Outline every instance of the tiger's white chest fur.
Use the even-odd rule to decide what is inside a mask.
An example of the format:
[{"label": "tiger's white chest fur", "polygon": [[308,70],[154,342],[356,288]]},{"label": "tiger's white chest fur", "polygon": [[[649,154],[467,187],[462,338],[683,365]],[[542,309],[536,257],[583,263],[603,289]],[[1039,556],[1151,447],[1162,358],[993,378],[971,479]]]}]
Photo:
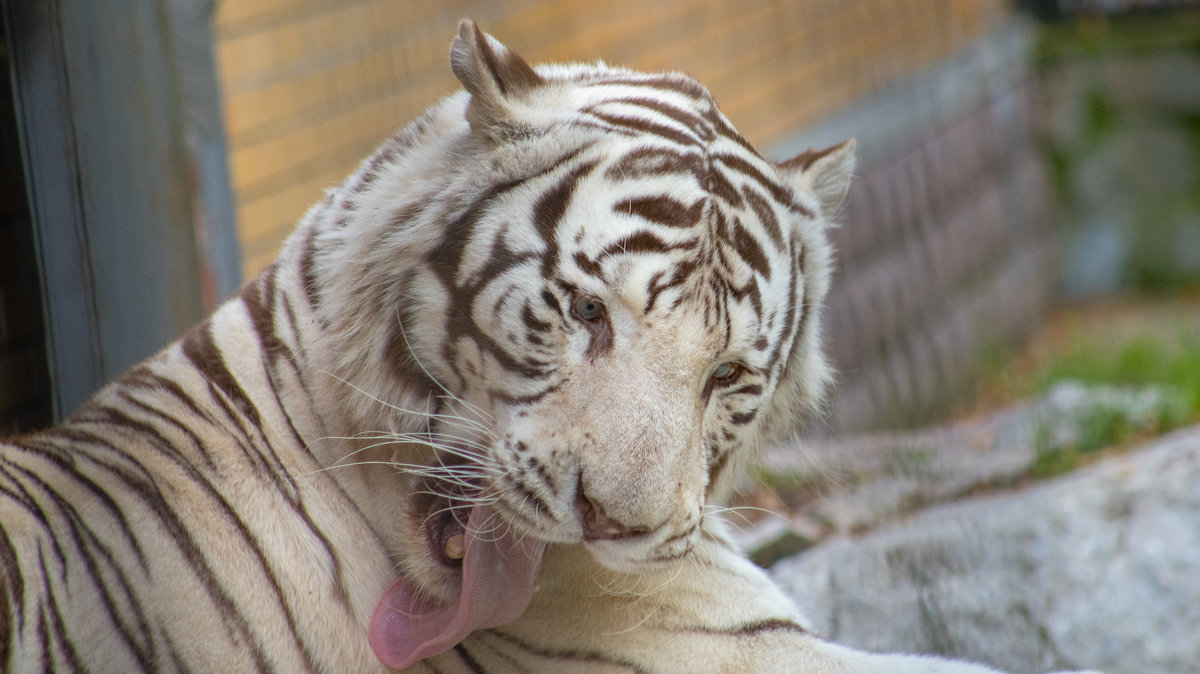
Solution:
[{"label": "tiger's white chest fur", "polygon": [[196,330],[109,386],[62,426],[0,446],[0,504],[4,658],[14,670],[343,672],[405,667],[429,671],[659,671],[971,672],[971,666],[853,653],[809,635],[795,607],[726,540],[711,510],[757,445],[788,431],[819,399],[828,375],[819,347],[819,310],[829,273],[826,219],[843,197],[853,162],[852,142],[780,163],[765,160],[735,131],[700,85],[679,74],[647,75],[599,65],[533,67],[465,21],[450,60],[466,91],[447,99],[388,143],[307,215],[277,261]]}]

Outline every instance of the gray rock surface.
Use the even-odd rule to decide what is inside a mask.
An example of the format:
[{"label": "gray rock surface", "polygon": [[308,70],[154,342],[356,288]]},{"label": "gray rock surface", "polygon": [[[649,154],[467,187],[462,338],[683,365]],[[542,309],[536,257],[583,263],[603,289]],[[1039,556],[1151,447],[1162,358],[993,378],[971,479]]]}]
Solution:
[{"label": "gray rock surface", "polygon": [[841,643],[869,650],[940,653],[986,663],[1014,673],[1088,667],[1112,673],[1175,674],[1200,671],[1200,426],[1174,432],[1142,448],[1107,458],[1063,477],[937,505],[878,524],[865,534],[833,534],[809,550],[774,564],[770,573],[806,610],[821,633]]},{"label": "gray rock surface", "polygon": [[[810,538],[820,538],[829,533],[862,531],[923,507],[960,498],[984,490],[1007,489],[1041,469],[1039,461],[1051,467],[1063,452],[1082,454],[1100,449],[1104,433],[1152,434],[1162,428],[1177,426],[1186,416],[1190,402],[1174,390],[1162,387],[1120,388],[1063,381],[1040,399],[1000,411],[987,417],[915,432],[864,435],[806,442],[800,445],[769,448],[762,462],[762,475],[782,492],[791,507],[792,524]],[[768,520],[765,532],[751,532],[747,545],[752,549],[779,525]]]}]

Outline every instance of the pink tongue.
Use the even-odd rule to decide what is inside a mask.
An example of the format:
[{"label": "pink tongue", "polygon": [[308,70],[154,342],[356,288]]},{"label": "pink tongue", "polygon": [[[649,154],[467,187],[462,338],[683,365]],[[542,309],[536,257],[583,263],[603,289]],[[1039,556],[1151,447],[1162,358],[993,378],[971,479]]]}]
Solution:
[{"label": "pink tongue", "polygon": [[433,605],[419,594],[416,587],[403,576],[384,594],[373,613],[369,628],[369,642],[378,658],[387,666],[402,669],[417,661],[450,650],[474,630],[507,624],[521,615],[530,602],[545,543],[530,539],[518,539],[504,525],[495,530],[480,531],[490,514],[484,506],[472,508],[466,528],[461,592],[459,597],[444,605]]}]

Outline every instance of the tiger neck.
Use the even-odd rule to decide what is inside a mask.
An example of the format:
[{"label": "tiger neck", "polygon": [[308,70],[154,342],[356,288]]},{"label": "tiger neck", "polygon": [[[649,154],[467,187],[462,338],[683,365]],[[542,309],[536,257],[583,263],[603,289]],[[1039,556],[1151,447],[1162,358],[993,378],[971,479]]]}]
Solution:
[{"label": "tiger neck", "polygon": [[261,353],[232,356],[243,368],[263,368],[272,373],[274,391],[263,394],[276,396],[286,419],[281,425],[292,425],[297,434],[283,427],[274,436],[297,439],[296,447],[273,449],[310,454],[320,467],[320,475],[331,479],[354,504],[388,549],[397,550],[395,521],[403,506],[404,478],[385,464],[413,459],[399,454],[405,448],[386,442],[385,436],[396,431],[387,424],[393,410],[417,405],[408,395],[397,399],[395,392],[372,391],[359,372],[347,370],[347,363],[356,363],[364,373],[387,367],[364,348],[349,359],[345,347],[311,287],[309,240],[302,229],[288,244],[278,260],[245,286],[238,298],[246,311],[231,313],[260,339]]}]

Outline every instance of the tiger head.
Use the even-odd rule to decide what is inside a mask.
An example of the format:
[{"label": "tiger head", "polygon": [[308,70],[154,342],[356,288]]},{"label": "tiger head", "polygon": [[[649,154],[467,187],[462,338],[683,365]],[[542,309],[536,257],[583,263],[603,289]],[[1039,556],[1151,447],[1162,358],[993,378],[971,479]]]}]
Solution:
[{"label": "tiger head", "polygon": [[734,129],[701,85],[681,74],[644,74],[602,65],[533,66],[466,21],[451,50],[452,70],[466,91],[446,99],[369,159],[358,174],[311,214],[305,261],[321,289],[319,307],[330,371],[370,396],[337,390],[348,434],[387,429],[405,444],[376,450],[405,469],[407,483],[395,508],[378,516],[422,591],[442,599],[460,591],[458,536],[476,515],[491,537],[585,545],[600,564],[633,574],[673,563],[686,554],[700,535],[707,505],[722,498],[738,465],[763,442],[787,433],[820,399],[830,374],[819,345],[819,314],[830,272],[827,218],[843,200],[853,163],[853,141],[779,163],[765,159]]}]

